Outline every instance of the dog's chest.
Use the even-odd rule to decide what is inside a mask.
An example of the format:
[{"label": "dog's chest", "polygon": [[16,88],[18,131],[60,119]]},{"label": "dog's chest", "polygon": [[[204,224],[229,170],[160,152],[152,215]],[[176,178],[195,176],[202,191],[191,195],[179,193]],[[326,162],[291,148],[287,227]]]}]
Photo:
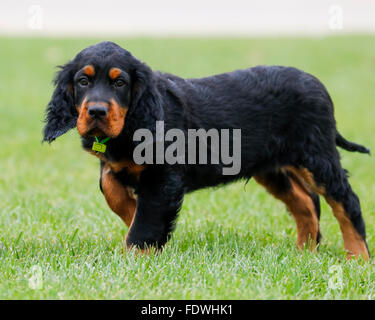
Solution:
[{"label": "dog's chest", "polygon": [[141,173],[145,168],[145,166],[136,164],[134,161],[126,159],[118,160],[119,161],[108,159],[105,155],[105,154],[91,150],[86,150],[90,153],[104,162],[104,163],[108,169],[115,174],[122,173],[120,172],[126,171],[126,173],[130,175],[135,177],[138,180]]}]

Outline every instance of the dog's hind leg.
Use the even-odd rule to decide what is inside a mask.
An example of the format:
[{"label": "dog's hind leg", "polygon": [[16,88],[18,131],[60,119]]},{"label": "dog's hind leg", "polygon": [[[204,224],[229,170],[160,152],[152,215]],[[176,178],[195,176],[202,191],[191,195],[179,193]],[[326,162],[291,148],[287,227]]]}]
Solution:
[{"label": "dog's hind leg", "polygon": [[262,173],[254,176],[254,179],[276,198],[284,202],[295,221],[297,226],[297,247],[302,249],[306,246],[313,250],[319,242],[321,237],[319,229],[320,205],[319,200],[319,196],[311,191],[294,175],[286,171],[277,170],[277,171]]},{"label": "dog's hind leg", "polygon": [[345,170],[342,168],[338,158],[315,158],[310,160],[305,167],[297,167],[299,168],[287,167],[292,171],[310,185],[313,190],[323,195],[328,203],[331,207],[335,217],[339,222],[344,241],[344,245],[348,253],[348,260],[353,256],[357,257],[362,256],[367,260],[370,256],[367,245],[366,240],[365,224],[361,212],[359,199],[352,189],[348,181]]}]

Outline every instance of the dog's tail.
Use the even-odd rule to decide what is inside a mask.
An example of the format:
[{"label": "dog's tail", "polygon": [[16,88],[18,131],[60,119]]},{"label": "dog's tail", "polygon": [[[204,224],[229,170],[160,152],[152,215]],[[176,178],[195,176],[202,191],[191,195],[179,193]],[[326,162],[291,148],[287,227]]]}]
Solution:
[{"label": "dog's tail", "polygon": [[338,131],[336,134],[336,145],[348,151],[354,152],[358,152],[363,153],[370,154],[370,150],[364,146],[351,142],[342,137]]}]

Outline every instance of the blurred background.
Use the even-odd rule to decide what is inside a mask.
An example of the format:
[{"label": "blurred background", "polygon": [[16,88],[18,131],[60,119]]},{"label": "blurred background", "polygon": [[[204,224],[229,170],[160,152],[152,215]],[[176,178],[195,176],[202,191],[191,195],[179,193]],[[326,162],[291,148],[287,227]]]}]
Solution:
[{"label": "blurred background", "polygon": [[[153,268],[145,267],[144,260],[128,261],[122,257],[122,244],[127,228],[107,206],[99,190],[99,164],[96,158],[82,151],[77,130],[72,130],[50,145],[41,144],[44,112],[53,91],[52,81],[57,66],[66,63],[85,47],[104,40],[115,41],[152,68],[185,77],[201,77],[262,64],[294,66],[314,75],[322,81],[332,96],[339,131],[349,140],[364,144],[375,152],[374,126],[375,114],[375,0],[292,0],[230,1],[214,0],[102,1],[0,0],[0,195],[0,240],[7,253],[0,248],[0,298],[104,298],[243,299],[322,298],[328,289],[322,277],[323,267],[344,256],[341,234],[337,222],[323,201],[322,227],[323,241],[318,257],[303,259],[293,251],[296,234],[295,224],[284,207],[253,182],[232,184],[223,188],[202,190],[186,197],[173,239],[168,245],[169,251],[154,261]],[[368,232],[368,245],[373,254],[375,246],[375,158],[340,150],[343,165],[351,174],[350,182],[360,198]],[[370,278],[375,282],[372,264],[364,268],[344,267],[352,284],[340,293],[342,299],[373,297],[374,288],[363,284]],[[31,290],[27,283],[29,268],[36,264],[42,266],[46,284],[44,290]],[[292,266],[281,265],[281,261],[292,261]]]},{"label": "blurred background", "polygon": [[32,36],[45,35],[54,36],[112,35],[131,36],[221,36],[226,35],[235,36],[274,35],[323,35],[335,33],[370,33],[375,31],[375,2],[371,0],[317,0],[313,1],[289,0],[234,0],[230,1],[218,0],[193,0],[185,1],[163,0],[156,1],[148,0],[127,1],[115,0],[104,0],[80,1],[70,0],[60,1],[38,0],[22,0],[18,1],[2,0],[0,6],[0,34],[18,34]]}]

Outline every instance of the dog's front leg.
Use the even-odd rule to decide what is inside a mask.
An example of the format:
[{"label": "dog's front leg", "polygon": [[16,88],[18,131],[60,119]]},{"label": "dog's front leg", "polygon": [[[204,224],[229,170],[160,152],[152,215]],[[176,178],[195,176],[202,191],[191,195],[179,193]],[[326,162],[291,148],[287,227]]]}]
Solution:
[{"label": "dog's front leg", "polygon": [[153,181],[152,185],[147,183],[137,191],[137,205],[135,217],[126,237],[125,243],[128,248],[134,247],[143,251],[152,248],[161,249],[169,239],[175,225],[175,221],[182,204],[184,194],[182,185],[179,178],[170,176],[166,179],[158,180],[158,182]]}]

